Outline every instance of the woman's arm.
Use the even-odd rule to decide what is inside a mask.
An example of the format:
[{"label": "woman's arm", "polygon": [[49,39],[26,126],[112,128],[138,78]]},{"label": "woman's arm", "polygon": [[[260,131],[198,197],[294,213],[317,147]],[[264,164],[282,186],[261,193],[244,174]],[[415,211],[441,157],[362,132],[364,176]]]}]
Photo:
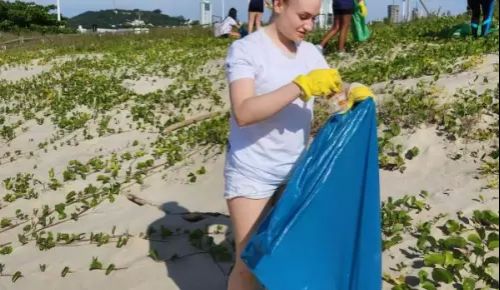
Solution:
[{"label": "woman's arm", "polygon": [[241,26],[240,22],[235,19],[231,19],[233,20],[231,24],[232,28],[236,27],[238,30]]},{"label": "woman's arm", "polygon": [[230,87],[230,94],[233,112],[236,120],[240,126],[248,126],[264,120],[274,115],[299,97],[306,103],[314,96],[329,97],[334,94],[342,91],[343,85],[340,75],[336,69],[316,69],[305,75],[300,75],[293,80],[293,82],[267,94],[255,96],[255,81],[251,78],[244,78],[231,82]]},{"label": "woman's arm", "polygon": [[230,93],[233,115],[238,125],[242,127],[251,125],[267,119],[273,116],[300,96],[301,90],[299,86],[294,83],[291,83],[280,88],[270,93],[258,96],[255,96],[255,89],[254,80],[249,78],[237,80],[230,84]]}]

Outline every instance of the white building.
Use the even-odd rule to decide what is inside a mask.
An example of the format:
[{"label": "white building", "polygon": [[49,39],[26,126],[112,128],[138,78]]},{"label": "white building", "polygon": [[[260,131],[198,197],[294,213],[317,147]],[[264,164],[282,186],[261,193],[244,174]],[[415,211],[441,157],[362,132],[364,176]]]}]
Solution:
[{"label": "white building", "polygon": [[210,0],[201,0],[200,3],[200,14],[201,12],[200,19],[200,24],[203,25],[211,25],[212,23],[212,14],[213,16],[212,9],[212,5]]},{"label": "white building", "polygon": [[333,10],[332,3],[333,5],[333,0],[322,0],[322,3],[320,15],[318,18],[318,26],[323,29],[327,28],[332,25]]},{"label": "white building", "polygon": [[80,25],[79,25],[77,29],[78,32],[81,33],[87,33],[88,30],[82,27],[84,26]]},{"label": "white building", "polygon": [[146,25],[145,21],[138,19],[136,19],[128,23],[130,26],[135,27],[139,27],[144,26]]},{"label": "white building", "polygon": [[402,19],[405,23],[406,22],[411,20],[411,14],[412,0],[403,0],[402,15]]}]

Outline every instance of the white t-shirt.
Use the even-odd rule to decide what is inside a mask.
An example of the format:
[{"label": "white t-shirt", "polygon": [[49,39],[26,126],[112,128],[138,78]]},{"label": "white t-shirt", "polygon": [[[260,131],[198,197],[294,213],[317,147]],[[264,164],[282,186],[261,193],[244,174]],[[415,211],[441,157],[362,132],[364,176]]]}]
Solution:
[{"label": "white t-shirt", "polygon": [[[277,114],[263,121],[246,127],[240,127],[232,116],[230,120],[230,135],[226,166],[232,166],[246,177],[260,182],[272,184],[280,184],[285,181],[295,163],[306,147],[310,132],[313,115],[313,109],[314,99],[306,103],[300,99],[296,99]],[[226,61],[226,71],[229,83],[246,78],[255,79],[255,92],[257,96],[269,93],[292,82],[298,75],[306,74],[315,69],[320,69],[329,67],[323,56],[313,44],[304,41],[298,44],[296,55],[292,56],[288,55],[278,47],[266,33],[264,28],[244,38],[236,41],[231,45]]]},{"label": "white t-shirt", "polygon": [[234,19],[231,17],[226,17],[221,23],[216,26],[215,31],[216,29],[215,36],[218,37],[227,34],[229,34],[232,30],[233,26],[237,26],[238,24],[235,19]]}]

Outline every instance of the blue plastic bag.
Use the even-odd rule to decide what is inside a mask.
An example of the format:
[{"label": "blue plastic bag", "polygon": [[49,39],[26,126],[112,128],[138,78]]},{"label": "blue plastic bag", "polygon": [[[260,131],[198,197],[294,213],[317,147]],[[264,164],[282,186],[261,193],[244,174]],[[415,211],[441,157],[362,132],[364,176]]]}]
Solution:
[{"label": "blue plastic bag", "polygon": [[270,290],[378,290],[382,288],[381,257],[382,251],[377,129],[375,104],[371,98],[358,104],[350,112],[332,116],[318,134],[310,148],[299,161],[281,199],[263,220],[242,254],[242,258],[264,286]]}]

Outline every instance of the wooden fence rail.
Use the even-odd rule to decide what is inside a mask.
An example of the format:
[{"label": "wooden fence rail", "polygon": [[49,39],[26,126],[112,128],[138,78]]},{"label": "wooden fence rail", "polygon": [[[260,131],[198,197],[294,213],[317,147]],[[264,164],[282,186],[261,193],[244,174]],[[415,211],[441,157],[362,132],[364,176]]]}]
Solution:
[{"label": "wooden fence rail", "polygon": [[34,41],[44,39],[41,37],[20,37],[18,38],[3,42],[0,43],[0,48],[4,50],[6,50],[10,46],[21,45],[25,43],[26,42]]}]

